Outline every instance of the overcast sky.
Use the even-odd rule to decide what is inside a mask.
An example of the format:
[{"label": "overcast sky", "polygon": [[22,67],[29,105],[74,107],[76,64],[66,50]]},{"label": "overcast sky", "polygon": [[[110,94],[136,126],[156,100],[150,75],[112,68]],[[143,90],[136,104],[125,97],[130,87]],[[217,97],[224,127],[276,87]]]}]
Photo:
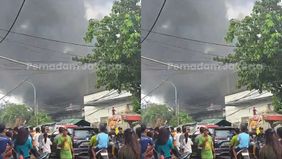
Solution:
[{"label": "overcast sky", "polygon": [[[224,37],[228,27],[228,21],[232,18],[241,19],[250,13],[255,1],[253,0],[174,0],[168,0],[160,17],[153,31],[196,40],[225,44]],[[163,80],[167,79],[175,84],[178,90],[179,104],[184,108],[193,112],[201,110],[212,104],[224,105],[224,95],[234,91],[236,84],[235,76],[232,70],[218,71],[211,70],[207,71],[200,70],[200,71],[191,70],[179,71],[168,70],[167,66],[162,65],[142,59],[142,93],[146,94],[156,87]],[[147,40],[142,45],[142,55],[151,58],[165,62],[181,65],[202,64],[206,64],[209,66],[216,64],[213,60],[213,55],[218,55],[223,56],[233,52],[231,47],[219,46],[207,44],[151,33]],[[151,27],[164,0],[142,0],[142,35],[145,36],[147,30]],[[154,102],[166,103],[170,105],[174,106],[174,89],[170,84],[165,83],[153,91],[151,96]]]},{"label": "overcast sky", "polygon": [[[46,0],[42,1],[34,0],[27,0],[18,19],[12,31],[53,39],[81,44],[85,44],[83,38],[87,29],[88,21],[91,18],[99,19],[108,14],[113,4],[113,0]],[[0,94],[4,94],[9,90],[13,88],[20,82],[29,76],[30,80],[37,88],[39,106],[45,109],[50,108],[54,108],[58,111],[58,107],[66,106],[71,103],[74,104],[82,104],[83,94],[89,93],[88,86],[89,77],[88,74],[93,71],[56,71],[43,72],[33,71],[26,71],[24,66],[12,63],[4,60],[0,60]],[[0,55],[17,60],[35,64],[58,63],[62,62],[68,64],[72,63],[72,56],[67,54],[84,55],[91,53],[91,48],[57,43],[10,33],[6,41],[0,44]],[[22,1],[20,0],[1,0],[0,5],[0,29],[8,29],[16,15]],[[24,102],[32,105],[33,97],[33,88],[27,84],[24,84],[12,93],[13,98],[6,98],[5,101],[16,102]],[[0,30],[0,35],[3,36],[6,32]],[[93,82],[93,75],[91,75]],[[55,107],[51,106],[58,105]]]}]

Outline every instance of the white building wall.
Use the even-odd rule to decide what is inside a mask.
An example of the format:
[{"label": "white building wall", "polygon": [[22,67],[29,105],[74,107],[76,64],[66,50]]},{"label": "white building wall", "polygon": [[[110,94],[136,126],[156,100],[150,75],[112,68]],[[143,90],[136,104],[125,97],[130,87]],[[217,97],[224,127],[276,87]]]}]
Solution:
[{"label": "white building wall", "polygon": [[[127,109],[127,105],[131,103],[129,102],[124,102],[124,103],[117,105],[116,104],[109,106],[102,108],[104,107],[100,107],[86,106],[84,107],[85,115],[85,120],[91,123],[97,123],[104,122],[106,121],[101,121],[102,118],[109,118],[107,117],[112,116],[112,107],[114,107],[116,111],[116,114],[124,114]],[[132,106],[129,106],[130,110],[132,110]],[[96,113],[93,113],[94,112]]]},{"label": "white building wall", "polygon": [[238,106],[226,106],[225,110],[226,116],[226,120],[230,121],[231,123],[242,122],[241,119],[244,117],[252,117],[253,115],[253,107],[255,107],[257,111],[257,114],[263,114],[269,112],[272,108],[271,106],[269,110],[269,105],[271,105],[271,101],[262,101],[254,105],[246,104]]},{"label": "white building wall", "polygon": [[[114,107],[116,111],[115,113],[118,114],[124,114],[128,107],[127,105],[129,105],[129,109],[132,110],[132,108],[130,98],[131,94],[127,92],[122,91],[120,94],[116,91],[111,90],[113,91],[103,91],[88,95],[84,96],[84,112],[83,114],[85,118],[85,120],[93,124],[94,123],[107,122],[104,120],[107,120],[109,116],[112,116],[112,107]],[[106,106],[106,104],[94,106],[87,106],[88,103],[95,100],[104,101],[111,101]],[[124,98],[128,96],[128,100],[123,102],[116,102],[115,99]],[[103,121],[100,120],[102,119]]]}]

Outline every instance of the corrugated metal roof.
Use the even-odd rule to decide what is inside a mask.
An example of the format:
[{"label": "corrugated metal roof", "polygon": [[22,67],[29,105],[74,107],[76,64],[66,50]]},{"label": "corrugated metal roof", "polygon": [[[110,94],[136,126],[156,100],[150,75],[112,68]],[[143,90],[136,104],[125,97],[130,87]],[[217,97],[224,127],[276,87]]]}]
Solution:
[{"label": "corrugated metal roof", "polygon": [[65,123],[70,124],[74,124],[74,125],[78,123],[84,119],[65,119],[59,122],[60,123]]},{"label": "corrugated metal roof", "polygon": [[251,91],[246,91],[242,92],[232,95],[233,96],[232,100],[226,102],[225,105],[234,104],[239,103],[246,102],[258,99],[261,99],[273,96],[272,93],[265,91],[264,90],[261,94],[258,90],[253,90]]}]

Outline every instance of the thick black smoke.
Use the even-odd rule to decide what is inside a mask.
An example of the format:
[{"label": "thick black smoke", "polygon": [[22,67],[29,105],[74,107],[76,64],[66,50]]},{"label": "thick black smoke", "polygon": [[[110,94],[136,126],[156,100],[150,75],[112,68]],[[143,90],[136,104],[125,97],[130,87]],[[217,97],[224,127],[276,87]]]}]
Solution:
[{"label": "thick black smoke", "polygon": [[[240,16],[249,14],[245,11],[249,11],[254,2],[250,1],[246,2],[242,0],[215,0],[211,1],[207,0],[169,0],[166,5],[159,19],[154,31],[161,32],[178,36],[205,41],[220,43],[224,44],[224,37],[227,31],[229,18],[240,18]],[[179,97],[179,104],[186,109],[194,112],[203,109],[212,104],[224,105],[224,95],[236,90],[236,80],[234,72],[230,70],[222,71],[178,71],[168,70],[169,67],[144,60],[142,60],[142,93],[146,94],[159,83],[163,80],[167,79],[175,84],[178,89]],[[213,60],[213,54],[221,56],[226,55],[232,52],[232,48],[226,47],[199,43],[151,33],[147,40],[142,45],[142,55],[148,57],[169,63],[184,64],[194,64],[198,63],[217,64]],[[142,33],[143,38],[153,23],[161,5],[164,0],[142,0]],[[168,84],[164,84],[152,93],[153,96],[157,96],[170,105],[174,105],[174,88]]]},{"label": "thick black smoke", "polygon": [[[25,5],[13,30],[14,31],[54,39],[84,44],[83,38],[87,29],[88,22],[88,18],[101,18],[107,14],[114,0],[47,0],[43,1],[31,0],[27,0]],[[58,111],[71,104],[81,105],[83,100],[83,95],[95,91],[95,76],[92,71],[50,71],[46,72],[38,71],[27,71],[25,66],[12,63],[4,60],[0,60],[0,90],[4,93],[6,92],[28,76],[30,77],[30,81],[36,86],[38,95],[38,103],[41,109],[52,111]],[[84,55],[91,53],[91,48],[63,44],[17,35],[10,33],[6,41],[0,44],[0,55],[29,63],[40,64],[45,63],[73,63],[72,56],[67,54]],[[21,0],[0,0],[0,28],[8,29],[16,14],[21,3]],[[25,102],[32,105],[33,97],[33,88],[27,84],[26,83],[13,92],[13,95],[23,98]],[[1,30],[0,35],[3,36],[6,32]]]}]

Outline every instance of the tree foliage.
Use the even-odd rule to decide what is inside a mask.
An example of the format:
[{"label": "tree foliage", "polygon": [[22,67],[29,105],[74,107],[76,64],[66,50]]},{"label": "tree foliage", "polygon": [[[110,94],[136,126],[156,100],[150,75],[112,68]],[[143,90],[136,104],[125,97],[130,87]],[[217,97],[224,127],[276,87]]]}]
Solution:
[{"label": "tree foliage", "polygon": [[[143,122],[148,124],[150,126],[154,127],[168,125],[173,126],[177,126],[178,124],[178,119],[176,115],[175,117],[174,111],[169,107],[165,105],[160,105],[154,104],[149,106],[147,106],[149,107],[142,111],[142,118]],[[179,115],[180,122],[179,125],[190,122],[192,121],[192,118],[188,116],[188,114],[184,112],[180,112]]]},{"label": "tree foliage", "polygon": [[177,116],[173,116],[171,120],[169,122],[170,125],[176,127],[174,126],[178,126],[178,117],[179,119],[179,125],[186,124],[184,123],[189,123],[193,121],[192,119],[187,113],[183,112],[179,112],[179,115]]},{"label": "tree foliage", "polygon": [[[97,75],[97,87],[104,87],[109,90],[115,89],[119,91],[124,90],[132,93],[134,97],[140,100],[141,92],[141,52],[140,36],[141,8],[139,5],[140,0],[119,0],[114,2],[110,15],[100,20],[92,19],[89,22],[88,30],[84,39],[87,42],[95,41],[95,46],[92,53],[82,58],[76,58],[75,60],[85,63],[95,63],[97,67],[96,73]],[[137,111],[141,108],[139,103],[139,108]]]},{"label": "tree foliage", "polygon": [[[5,105],[4,108],[1,109],[0,114],[0,122],[11,126],[15,126],[18,124],[24,124],[22,123],[27,122],[32,115],[32,109],[29,107],[25,105],[22,105],[12,104],[9,103]],[[15,123],[16,125],[14,125]]]},{"label": "tree foliage", "polygon": [[236,48],[234,50],[235,53],[223,58],[216,58],[216,60],[225,63],[238,63],[239,86],[247,86],[248,89],[252,89],[265,90],[272,92],[275,97],[273,104],[276,106],[275,110],[280,110],[282,107],[281,103],[282,101],[282,52],[282,9],[279,4],[281,0],[262,0],[256,2],[250,15],[241,20],[232,19],[225,39],[228,43],[235,43]]},{"label": "tree foliage", "polygon": [[52,122],[52,121],[51,117],[47,115],[47,114],[43,112],[39,112],[38,114],[31,117],[28,122],[28,125],[33,126],[37,126],[37,121],[38,123],[38,125],[45,124],[43,123],[48,123]]},{"label": "tree foliage", "polygon": [[0,111],[0,123],[4,123],[8,126],[13,127],[25,124],[31,124],[31,126],[36,126],[36,122],[34,122],[34,119],[37,117],[40,125],[41,124],[52,121],[51,120],[51,118],[46,114],[42,112],[39,112],[37,116],[35,116],[34,117],[32,108],[26,105],[21,104],[17,104],[9,103],[5,105],[4,106]]}]

